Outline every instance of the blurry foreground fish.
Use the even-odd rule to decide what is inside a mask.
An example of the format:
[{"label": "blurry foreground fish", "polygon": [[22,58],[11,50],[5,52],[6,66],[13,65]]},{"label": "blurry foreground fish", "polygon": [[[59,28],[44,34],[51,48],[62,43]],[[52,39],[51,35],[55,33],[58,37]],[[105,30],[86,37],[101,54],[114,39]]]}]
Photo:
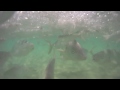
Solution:
[{"label": "blurry foreground fish", "polygon": [[20,40],[22,41],[18,41],[14,46],[11,51],[11,55],[18,57],[25,56],[29,54],[30,52],[34,50],[34,44],[29,42],[26,40]]},{"label": "blurry foreground fish", "polygon": [[51,60],[50,61],[47,66],[46,68],[45,75],[45,79],[54,79],[54,72],[55,62],[55,58],[54,58]]}]

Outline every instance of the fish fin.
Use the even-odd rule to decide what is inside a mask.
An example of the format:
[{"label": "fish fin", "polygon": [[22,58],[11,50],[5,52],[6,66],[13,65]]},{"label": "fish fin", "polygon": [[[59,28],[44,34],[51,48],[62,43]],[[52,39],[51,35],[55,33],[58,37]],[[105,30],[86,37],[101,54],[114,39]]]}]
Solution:
[{"label": "fish fin", "polygon": [[49,55],[52,51],[54,45],[52,44],[51,43],[51,42],[45,39],[45,40],[49,45],[49,49],[48,53]]},{"label": "fish fin", "polygon": [[54,43],[53,44],[49,41],[45,39],[45,40],[49,45],[50,46],[49,49],[48,54],[50,54],[52,52],[53,48],[58,41],[58,40]]}]

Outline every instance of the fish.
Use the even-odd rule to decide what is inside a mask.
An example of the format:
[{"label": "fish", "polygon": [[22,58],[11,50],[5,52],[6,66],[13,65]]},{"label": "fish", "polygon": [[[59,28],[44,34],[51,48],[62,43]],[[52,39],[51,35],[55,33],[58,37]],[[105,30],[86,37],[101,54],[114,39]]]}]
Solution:
[{"label": "fish", "polygon": [[114,53],[114,58],[119,66],[120,64],[120,50],[114,50],[115,54]]},{"label": "fish", "polygon": [[[64,49],[58,48],[60,49],[57,49],[63,57],[64,59],[69,60],[86,60],[87,58],[86,52],[85,51],[78,42],[74,39],[70,41],[65,43],[63,46],[64,46]],[[55,46],[59,45],[58,41],[56,41],[56,42],[52,44],[49,42],[50,44],[51,49],[50,47],[49,52],[49,53],[53,51],[52,50],[53,46],[57,47]]]},{"label": "fish", "polygon": [[[38,73],[37,74],[36,70],[29,68],[31,67],[27,67],[23,65],[14,64],[16,65],[12,65],[12,67],[11,67],[7,70],[4,72],[3,71],[2,78],[3,79],[31,79],[35,78],[35,79],[39,78]],[[54,58],[52,58],[47,65],[45,69],[45,77],[42,79],[54,79],[54,73],[55,63],[56,59]],[[34,74],[34,75],[31,74],[35,73]]]},{"label": "fish", "polygon": [[0,51],[0,64],[1,64],[9,59],[11,56],[10,52],[4,51]]},{"label": "fish", "polygon": [[74,40],[71,41],[67,43],[64,50],[58,50],[62,52],[61,53],[64,59],[69,60],[75,60],[79,61],[82,60],[86,60],[87,59],[87,55],[86,55],[85,51],[78,42],[74,39]]},{"label": "fish", "polygon": [[[58,36],[56,41],[52,44],[51,43],[51,42],[45,39],[44,40],[48,43],[50,47],[48,51],[48,54],[50,54],[55,46],[54,53],[55,55],[55,49],[58,48],[60,49],[57,49],[61,54],[64,58],[65,59],[70,59],[75,60],[73,59],[80,60],[86,60],[87,57],[85,52],[83,48],[81,46],[75,39],[76,38],[81,38],[81,33],[76,33],[78,34],[74,33],[70,33],[72,34],[66,34],[60,35]],[[65,48],[63,49],[59,48],[61,47]]]},{"label": "fish", "polygon": [[111,42],[120,43],[120,31],[117,31],[109,35],[103,35],[103,37],[104,37],[106,41]]},{"label": "fish", "polygon": [[65,34],[59,35],[58,34],[57,39],[52,45],[51,42],[46,39],[44,39],[49,45],[50,47],[48,53],[49,55],[52,51],[54,46],[55,47],[58,46],[62,46],[62,44],[65,44],[75,39],[75,38],[79,38],[84,39],[81,35],[81,33],[72,33],[68,34]]},{"label": "fish", "polygon": [[103,50],[105,51],[101,51],[99,52],[94,54],[93,56],[93,60],[96,61],[100,61],[102,59],[106,59],[107,53],[107,51]]},{"label": "fish", "polygon": [[[56,50],[60,51],[61,55],[63,55],[63,58],[66,59],[79,60],[86,60],[87,57],[85,52],[83,48],[81,46],[76,40],[72,38],[71,40],[67,41],[66,40],[64,47],[65,45],[65,49],[64,50],[58,49]],[[51,44],[49,41],[45,40],[49,43],[50,46],[48,54],[49,53],[50,55],[51,51],[52,53],[53,47],[58,45],[59,40],[58,39],[55,43]],[[67,36],[65,35],[66,36],[63,35],[58,37],[62,38],[61,37],[63,38],[69,36],[68,34]]]},{"label": "fish", "polygon": [[[5,37],[7,39],[12,38],[16,38],[18,35],[18,33],[16,36],[16,33],[19,29],[21,24],[19,23],[6,23],[0,26],[0,37],[4,38]],[[14,37],[15,35],[16,37]],[[21,37],[22,37],[22,36],[21,35]]]},{"label": "fish", "polygon": [[1,25],[11,18],[15,13],[17,11],[0,11],[0,25]]},{"label": "fish", "polygon": [[68,41],[68,42],[75,39],[75,38],[79,38],[83,40],[85,40],[85,38],[80,34],[82,33],[69,33],[71,34],[67,34],[59,35],[58,38],[59,41]]},{"label": "fish", "polygon": [[114,50],[110,49],[106,49],[101,51],[100,51],[92,55],[93,59],[93,61],[100,62],[104,61],[103,62],[107,61],[111,62],[109,61],[116,60],[117,56],[117,54],[116,50],[112,49]]},{"label": "fish", "polygon": [[16,42],[11,51],[11,55],[17,57],[26,56],[27,55],[34,50],[34,44],[26,40],[21,40],[17,42]]},{"label": "fish", "polygon": [[6,39],[4,38],[0,38],[0,43],[2,43],[6,41]]},{"label": "fish", "polygon": [[45,78],[43,79],[54,79],[54,73],[55,61],[57,59],[54,58],[52,59],[51,59],[47,66],[45,70]]},{"label": "fish", "polygon": [[34,69],[23,65],[16,64],[11,67],[9,67],[9,69],[4,72],[2,78],[5,79],[37,79],[38,78],[37,74],[38,74]]},{"label": "fish", "polygon": [[9,59],[10,57],[11,59],[11,55],[10,52],[4,51],[0,51],[0,78],[2,75],[3,70],[4,72],[3,68],[5,64]]},{"label": "fish", "polygon": [[[108,55],[108,51],[110,50],[101,50],[103,51],[98,52],[93,55],[93,59],[94,61],[98,60],[98,61],[102,59],[109,59]],[[110,51],[110,52],[111,52],[112,51]]]}]

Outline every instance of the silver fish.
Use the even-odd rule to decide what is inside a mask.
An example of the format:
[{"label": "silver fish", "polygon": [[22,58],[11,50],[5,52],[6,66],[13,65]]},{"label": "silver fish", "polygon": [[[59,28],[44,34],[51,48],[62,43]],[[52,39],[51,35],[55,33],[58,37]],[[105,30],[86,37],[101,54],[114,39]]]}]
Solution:
[{"label": "silver fish", "polygon": [[55,58],[54,58],[51,60],[50,61],[47,66],[46,69],[45,75],[45,79],[54,79],[54,72],[55,62]]},{"label": "silver fish", "polygon": [[69,42],[66,44],[66,46],[65,50],[62,50],[61,53],[62,54],[64,59],[69,60],[79,60],[77,61],[82,60],[86,60],[87,58],[86,54],[84,50],[76,40],[73,40]]},{"label": "silver fish", "polygon": [[120,31],[116,31],[118,32],[115,32],[109,35],[105,35],[102,37],[104,37],[106,41],[110,41],[111,43],[111,41],[117,43],[119,43],[120,41]]},{"label": "silver fish", "polygon": [[12,17],[16,11],[0,11],[0,25],[4,23]]},{"label": "silver fish", "polygon": [[[33,70],[33,68],[30,67],[27,67],[23,65],[19,65],[17,64],[11,67],[3,73],[3,77],[4,79],[36,79],[37,78],[37,74],[38,74],[36,71]],[[33,74],[35,74],[33,75]],[[34,76],[34,75],[36,75]]]},{"label": "silver fish", "polygon": [[2,51],[0,51],[0,74],[3,70],[3,67],[5,63],[9,60],[10,57],[11,59],[11,55],[10,52]]},{"label": "silver fish", "polygon": [[100,63],[98,62],[102,63],[105,62],[103,63],[108,62],[106,63],[110,62],[108,63],[112,62],[116,62],[117,64],[118,60],[117,60],[119,55],[117,54],[120,53],[113,49],[106,49],[101,51],[100,51],[94,54],[92,52],[93,61],[97,62]]},{"label": "silver fish", "polygon": [[0,63],[7,60],[11,55],[10,56],[10,52],[2,51],[0,51]]},{"label": "silver fish", "polygon": [[[69,60],[86,60],[87,57],[85,51],[84,50],[78,42],[74,39],[70,41],[65,43],[63,46],[64,46],[64,49],[57,49],[61,54],[62,55],[64,59]],[[59,40],[58,40],[53,44],[52,44],[49,42],[48,42],[50,46],[49,53],[51,53],[54,46],[57,47],[55,46],[59,45],[60,42],[58,43]]]},{"label": "silver fish", "polygon": [[0,38],[0,44],[6,41],[6,39],[4,38]]},{"label": "silver fish", "polygon": [[29,42],[25,40],[20,40],[22,41],[17,42],[14,46],[11,51],[11,55],[18,57],[25,56],[29,54],[30,52],[34,50],[34,44]]},{"label": "silver fish", "polygon": [[63,45],[69,42],[74,40],[76,38],[80,38],[84,40],[84,38],[80,35],[82,34],[77,33],[79,34],[70,33],[72,34],[67,34],[59,35],[57,38],[56,42],[52,44],[51,43],[49,40],[45,39],[44,39],[49,45],[50,46],[48,54],[50,54],[52,52],[53,48],[53,47],[62,46],[63,43]]}]

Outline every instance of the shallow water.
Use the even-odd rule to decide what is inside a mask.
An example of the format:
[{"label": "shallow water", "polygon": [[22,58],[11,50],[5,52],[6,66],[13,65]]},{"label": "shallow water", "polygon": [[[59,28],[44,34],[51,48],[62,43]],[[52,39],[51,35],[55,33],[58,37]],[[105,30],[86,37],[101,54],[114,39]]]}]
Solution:
[{"label": "shallow water", "polygon": [[[80,43],[81,47],[87,49],[88,51],[87,55],[87,59],[83,61],[65,60],[61,58],[60,53],[57,49],[53,48],[53,51],[49,54],[48,55],[49,48],[49,44],[44,40],[48,40],[52,43],[54,43],[57,39],[58,36],[61,35],[61,27],[64,30],[72,30],[72,26],[71,28],[68,28],[72,25],[68,23],[67,25],[62,24],[60,26],[53,24],[49,23],[44,25],[44,29],[41,31],[47,31],[44,33],[39,31],[35,31],[29,23],[33,20],[33,26],[35,25],[34,16],[36,14],[33,14],[33,18],[28,17],[31,20],[27,19],[26,20],[28,24],[28,25],[24,26],[25,25],[19,27],[25,30],[26,30],[26,27],[28,26],[29,27],[30,25],[30,29],[33,29],[33,32],[38,32],[32,34],[32,32],[27,33],[29,34],[21,33],[14,33],[10,35],[8,35],[9,31],[3,35],[6,39],[6,41],[2,43],[0,43],[0,51],[7,51],[11,52],[12,49],[15,43],[19,40],[26,40],[34,44],[34,50],[29,53],[28,55],[21,57],[17,57],[13,56],[9,58],[5,64],[3,66],[2,74],[3,74],[8,70],[15,65],[23,65],[30,68],[29,78],[43,79],[45,75],[45,69],[50,60],[50,59],[55,57],[56,59],[54,74],[54,78],[57,79],[110,79],[120,77],[120,63],[118,58],[117,63],[114,57],[112,61],[105,61],[101,62],[102,60],[99,62],[93,60],[93,54],[95,54],[101,51],[108,49],[115,49],[119,51],[120,53],[120,46],[119,48],[120,43],[119,42],[117,43],[113,41],[108,41],[103,38],[103,34],[99,33],[94,33],[94,32],[86,34],[85,32],[83,35],[84,39],[80,38],[81,37],[75,38],[79,43]],[[18,78],[20,78],[24,77],[24,75],[18,75]],[[20,23],[25,23],[24,19],[23,22],[21,19]],[[73,30],[77,30],[82,27],[77,27],[78,28]],[[22,73],[23,74],[25,74],[26,75],[24,69]],[[7,78],[12,78],[12,77],[8,75]],[[108,32],[105,30],[101,30],[101,32],[104,31]],[[64,15],[70,14],[66,12],[66,14]],[[48,36],[50,34],[53,36]],[[59,47],[64,47],[64,45]],[[85,23],[85,25],[89,25]],[[55,53],[54,55],[54,51],[55,49]],[[28,16],[25,16],[23,17],[27,17]],[[53,14],[55,13],[53,12],[52,12]],[[83,24],[82,28],[84,26]],[[91,28],[89,27],[88,27],[86,28]],[[91,50],[92,52],[92,53],[90,52]],[[15,70],[12,71],[15,72]],[[3,77],[5,75],[1,76]],[[14,29],[13,32],[15,31]]]}]

